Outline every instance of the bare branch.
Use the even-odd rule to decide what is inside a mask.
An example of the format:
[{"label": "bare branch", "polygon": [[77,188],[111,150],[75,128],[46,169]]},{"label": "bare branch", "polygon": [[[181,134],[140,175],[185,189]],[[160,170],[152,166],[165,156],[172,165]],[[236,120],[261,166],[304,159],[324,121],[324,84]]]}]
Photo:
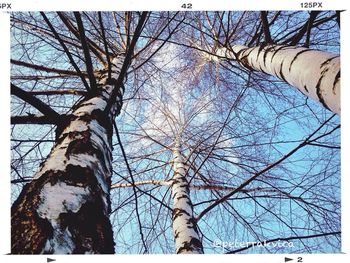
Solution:
[{"label": "bare branch", "polygon": [[281,241],[300,240],[305,239],[321,237],[329,236],[334,235],[341,235],[341,232],[339,231],[337,232],[323,233],[319,234],[309,235],[293,236],[287,237],[276,238],[259,242],[253,242],[246,246],[236,250],[225,253],[228,254],[234,254],[248,249],[257,245],[258,244],[265,244],[263,245],[270,243],[280,241]]},{"label": "bare branch", "polygon": [[74,14],[76,18],[79,32],[79,36],[81,41],[84,54],[86,67],[90,83],[90,88],[93,93],[96,92],[97,87],[96,79],[94,75],[94,71],[90,54],[89,48],[86,40],[85,31],[81,18],[80,13],[78,12],[74,12]]},{"label": "bare branch", "polygon": [[326,121],[315,131],[310,135],[301,143],[289,152],[273,163],[269,165],[260,171],[256,173],[238,187],[234,190],[228,194],[219,199],[218,199],[213,203],[202,211],[197,217],[198,222],[206,213],[207,213],[218,205],[224,202],[229,198],[246,187],[249,184],[253,181],[258,177],[278,165],[298,151],[300,149],[308,144],[308,142],[316,132],[320,130],[324,125],[332,119],[335,115],[331,117]]},{"label": "bare branch", "polygon": [[269,24],[267,16],[267,11],[261,11],[260,14],[262,22],[262,27],[264,32],[265,38],[265,42],[272,45],[273,41],[271,37],[269,26]]},{"label": "bare branch", "polygon": [[63,48],[70,62],[80,77],[84,85],[89,92],[90,88],[87,82],[86,81],[84,76],[79,68],[75,62],[70,52],[63,41],[62,40],[47,17],[44,12],[40,12],[45,21],[49,27],[51,31],[52,31],[56,38],[59,42]]},{"label": "bare branch", "polygon": [[57,120],[55,120],[46,116],[39,116],[33,115],[30,115],[26,116],[12,116],[11,119],[11,124],[51,124],[55,125],[57,124]]},{"label": "bare branch", "polygon": [[[75,71],[66,70],[54,68],[47,67],[42,65],[37,65],[35,64],[17,60],[11,59],[10,62],[15,65],[22,66],[29,68],[35,69],[36,70],[48,72],[57,73],[61,75],[74,76],[79,76],[79,74]],[[85,72],[81,72],[81,74],[85,75],[86,74]]]},{"label": "bare branch", "polygon": [[55,122],[59,120],[60,116],[60,115],[49,106],[31,94],[23,90],[15,85],[11,83],[11,94],[12,94],[27,102],[38,110],[50,119],[55,121]]},{"label": "bare branch", "polygon": [[[89,47],[89,48],[99,60],[104,66],[105,64],[105,62],[102,56],[104,53],[102,49],[93,41],[87,38],[86,39],[87,43]],[[57,12],[58,15],[67,28],[71,32],[79,39],[80,39],[79,31],[78,31],[66,15],[63,15],[65,14],[61,12]]]}]

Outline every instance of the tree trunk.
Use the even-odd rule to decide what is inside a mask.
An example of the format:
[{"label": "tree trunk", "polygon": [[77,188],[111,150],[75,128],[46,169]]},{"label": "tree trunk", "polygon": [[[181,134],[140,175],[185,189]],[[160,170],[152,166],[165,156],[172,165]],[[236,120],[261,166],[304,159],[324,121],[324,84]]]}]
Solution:
[{"label": "tree trunk", "polygon": [[301,92],[319,102],[328,109],[340,115],[341,110],[340,101],[340,56],[330,53],[306,48],[293,46],[288,46],[270,45],[250,48],[238,45],[233,45],[232,52],[225,48],[221,48],[217,50],[216,55],[234,60],[247,69],[260,71],[277,77],[285,81],[291,85],[299,89]]},{"label": "tree trunk", "polygon": [[[123,62],[123,58],[114,58],[111,79],[107,79],[107,74],[103,75],[99,81],[94,95],[87,98],[74,107],[71,115],[67,116],[66,124],[58,135],[56,143],[47,158],[41,165],[33,180],[25,186],[12,207],[11,250],[13,254],[38,254],[42,253],[67,254],[77,253],[98,254],[114,254],[114,245],[112,227],[109,220],[110,204],[109,194],[112,171],[112,146],[113,120],[119,112],[122,104],[123,87],[116,86],[118,76]],[[113,89],[118,90],[116,102],[108,113],[104,111]]]},{"label": "tree trunk", "polygon": [[171,186],[172,190],[173,210],[172,220],[173,222],[173,230],[175,239],[176,251],[177,254],[203,254],[203,249],[202,244],[199,238],[197,223],[193,215],[193,208],[190,196],[189,184],[186,178],[187,170],[184,158],[181,153],[181,147],[178,143],[173,151],[174,159],[173,163],[174,167],[174,174]]}]

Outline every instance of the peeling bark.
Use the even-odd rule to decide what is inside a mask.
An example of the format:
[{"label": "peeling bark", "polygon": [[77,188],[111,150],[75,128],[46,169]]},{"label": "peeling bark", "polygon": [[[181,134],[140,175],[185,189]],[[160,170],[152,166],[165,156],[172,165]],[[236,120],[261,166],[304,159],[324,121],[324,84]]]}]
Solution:
[{"label": "peeling bark", "polygon": [[[216,55],[220,57],[225,57],[236,61],[242,66],[250,70],[260,71],[277,77],[297,88],[304,94],[321,103],[326,108],[340,115],[341,110],[340,101],[340,56],[334,54],[317,50],[310,49],[302,47],[290,46],[269,45],[260,47],[249,48],[245,46],[233,45],[232,52],[225,48],[221,48],[217,50]],[[218,60],[212,56],[208,59]]]},{"label": "peeling bark", "polygon": [[[123,87],[118,87],[109,83],[115,83],[120,71],[123,58],[115,58],[113,62],[111,80],[105,74],[97,84],[97,94],[80,102],[73,110],[72,114],[66,118],[66,125],[60,129],[57,135],[57,141],[46,160],[42,163],[32,182],[26,185],[12,207],[12,223],[11,234],[13,254],[37,254],[41,253],[58,254],[114,254],[113,231],[108,217],[110,210],[110,201],[109,197],[110,185],[110,178],[112,174],[112,122],[120,110],[122,103]],[[104,110],[114,89],[118,90],[116,103],[111,108],[107,115]]]},{"label": "peeling bark", "polygon": [[186,165],[180,149],[181,148],[178,144],[173,151],[174,159],[173,163],[174,167],[174,174],[171,185],[173,205],[173,213],[172,215],[174,238],[175,236],[176,254],[203,254],[203,248],[199,236],[196,219],[194,218],[193,211],[193,206],[190,197],[189,185],[186,176]]}]

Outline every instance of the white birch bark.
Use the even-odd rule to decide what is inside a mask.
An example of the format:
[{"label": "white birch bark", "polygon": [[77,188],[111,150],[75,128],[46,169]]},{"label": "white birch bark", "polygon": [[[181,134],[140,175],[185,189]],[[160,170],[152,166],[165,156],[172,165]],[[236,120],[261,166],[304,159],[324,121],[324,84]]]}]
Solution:
[{"label": "white birch bark", "polygon": [[175,239],[176,251],[177,254],[203,254],[203,248],[200,240],[196,221],[193,214],[193,208],[190,196],[189,185],[186,177],[187,169],[184,158],[181,153],[181,146],[177,143],[172,153],[174,157],[173,163],[174,173],[171,186],[172,191],[173,209],[172,222],[173,220],[173,230]]},{"label": "white birch bark", "polygon": [[[113,60],[112,74],[111,79],[107,81],[107,76],[102,76],[97,87],[97,95],[79,103],[75,108],[70,116],[66,126],[58,137],[57,141],[46,160],[34,177],[33,181],[25,186],[12,208],[12,254],[37,254],[41,253],[58,254],[66,254],[79,253],[92,254],[99,253],[110,254],[114,253],[114,245],[112,229],[108,216],[110,209],[109,193],[110,187],[110,178],[112,174],[112,121],[121,108],[123,91],[124,88],[115,86],[124,58],[120,57]],[[113,89],[120,89],[117,93],[117,101],[107,115],[104,111]]]},{"label": "white birch bark", "polygon": [[247,69],[259,71],[275,76],[285,81],[291,85],[299,89],[301,92],[319,102],[328,109],[340,115],[341,110],[340,99],[340,59],[339,55],[334,54],[317,50],[310,49],[302,47],[271,45],[250,48],[238,45],[234,45],[231,52],[226,48],[219,48],[216,52],[217,56],[207,55],[206,57],[212,60],[217,60],[220,58],[226,58],[234,60]]}]

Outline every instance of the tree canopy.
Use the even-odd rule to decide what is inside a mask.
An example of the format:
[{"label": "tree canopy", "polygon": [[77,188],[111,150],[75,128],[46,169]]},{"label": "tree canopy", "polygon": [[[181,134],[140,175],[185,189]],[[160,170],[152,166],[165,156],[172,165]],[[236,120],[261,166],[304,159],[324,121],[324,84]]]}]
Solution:
[{"label": "tree canopy", "polygon": [[[110,66],[112,59],[120,54],[130,54],[129,67],[125,75],[123,102],[120,114],[113,122],[113,149],[110,220],[113,228],[116,253],[174,253],[174,236],[172,230],[172,203],[170,183],[174,172],[173,147],[180,142],[183,156],[187,164],[187,177],[194,214],[205,253],[326,253],[340,251],[340,117],[287,83],[283,79],[243,66],[225,53],[216,52],[221,48],[232,50],[235,45],[264,48],[273,45],[300,47],[320,50],[338,55],[340,51],[339,32],[339,11],[276,11],[246,12],[226,11],[222,12],[67,12],[60,13],[16,12],[11,14],[11,165],[12,201],[16,200],[23,186],[32,179],[40,164],[47,158],[75,105],[90,96],[102,76]],[[263,241],[269,243],[286,241],[290,245],[283,247],[257,245]],[[229,246],[223,242],[250,242],[243,247],[236,244]]]}]

